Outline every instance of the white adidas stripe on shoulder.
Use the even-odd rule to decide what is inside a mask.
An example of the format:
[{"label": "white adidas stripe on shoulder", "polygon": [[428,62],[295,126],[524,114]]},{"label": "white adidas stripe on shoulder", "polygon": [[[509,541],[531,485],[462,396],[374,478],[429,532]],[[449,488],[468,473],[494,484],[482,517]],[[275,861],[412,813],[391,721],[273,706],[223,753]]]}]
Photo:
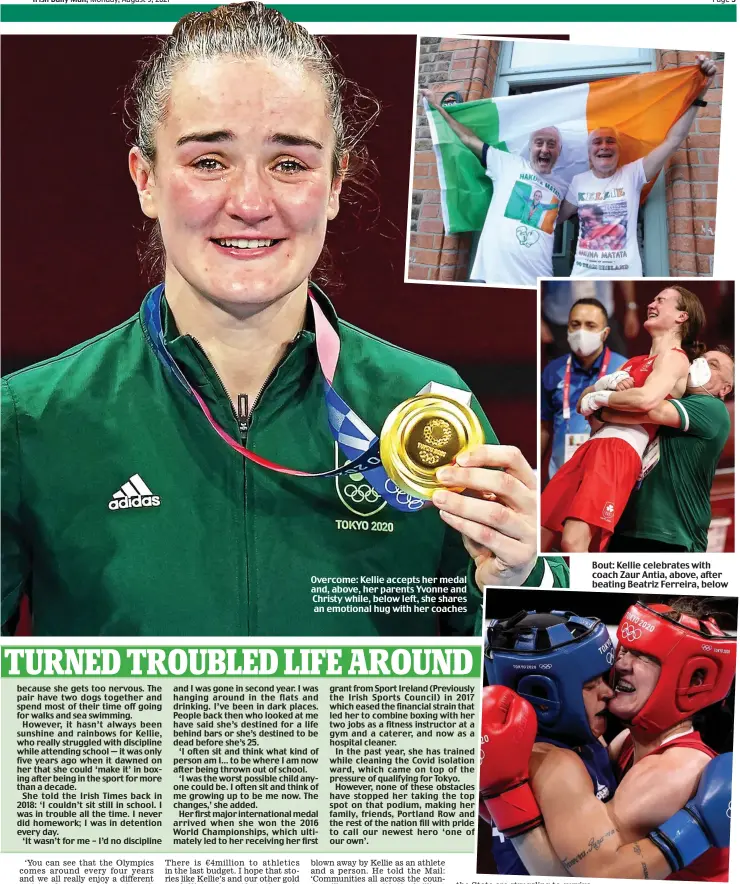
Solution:
[{"label": "white adidas stripe on shoulder", "polygon": [[690,422],[689,416],[687,411],[685,407],[680,400],[676,399],[672,399],[671,401],[673,405],[677,407],[684,418],[685,424],[683,431],[685,432],[689,430]]}]

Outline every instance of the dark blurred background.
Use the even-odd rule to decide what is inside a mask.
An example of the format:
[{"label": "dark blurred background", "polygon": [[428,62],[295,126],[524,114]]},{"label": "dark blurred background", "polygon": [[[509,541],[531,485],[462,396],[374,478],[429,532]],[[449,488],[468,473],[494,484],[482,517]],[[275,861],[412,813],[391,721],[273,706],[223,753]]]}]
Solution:
[{"label": "dark blurred background", "polygon": [[[128,143],[122,117],[124,92],[138,62],[153,44],[150,36],[3,36],[1,69],[5,85],[2,108],[3,244],[2,356],[4,373],[58,353],[121,322],[137,310],[149,284],[136,259],[144,222],[127,168]],[[326,288],[341,317],[396,344],[453,365],[478,396],[501,441],[520,446],[531,463],[536,459],[537,426],[536,403],[536,309],[534,292],[403,282],[414,94],[416,38],[411,36],[388,36],[381,39],[370,36],[333,36],[328,39],[346,75],[374,93],[383,109],[366,142],[379,170],[370,194],[344,203],[328,237],[333,265]]]}]

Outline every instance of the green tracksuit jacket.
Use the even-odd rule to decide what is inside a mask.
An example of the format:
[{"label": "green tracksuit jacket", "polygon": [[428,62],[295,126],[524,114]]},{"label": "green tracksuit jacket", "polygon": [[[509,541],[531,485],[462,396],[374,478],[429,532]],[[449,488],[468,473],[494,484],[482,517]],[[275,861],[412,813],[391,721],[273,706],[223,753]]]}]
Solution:
[{"label": "green tracksuit jacket", "polygon": [[[313,479],[284,476],[249,462],[217,436],[198,408],[161,364],[142,330],[142,312],[119,326],[52,359],[11,374],[3,380],[3,576],[3,628],[12,629],[22,593],[30,595],[34,635],[423,635],[472,633],[480,613],[481,595],[469,578],[465,613],[434,612],[424,578],[465,573],[470,561],[457,532],[445,527],[434,508],[407,514],[391,509],[361,478]],[[256,453],[292,468],[316,472],[344,463],[330,432],[313,330],[300,332],[255,404],[246,434],[241,432],[228,397],[211,364],[193,337],[179,335],[170,315],[163,317],[168,348],[223,428]],[[430,381],[465,387],[452,368],[396,347],[337,319],[329,301],[320,295],[324,311],[338,330],[342,349],[334,386],[376,433],[391,410]],[[568,572],[561,560],[540,561],[527,582],[531,585],[566,585]],[[384,578],[386,590],[370,592],[361,580]],[[476,403],[490,442],[498,441]],[[321,581],[355,577],[357,585]]]}]

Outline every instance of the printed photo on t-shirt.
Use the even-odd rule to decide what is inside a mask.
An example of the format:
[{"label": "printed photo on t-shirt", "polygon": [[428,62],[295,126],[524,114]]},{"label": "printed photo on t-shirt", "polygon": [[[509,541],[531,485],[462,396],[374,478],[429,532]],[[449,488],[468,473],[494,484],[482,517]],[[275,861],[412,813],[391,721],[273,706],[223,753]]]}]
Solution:
[{"label": "printed photo on t-shirt", "polygon": [[520,179],[515,182],[505,209],[505,217],[523,222],[528,227],[537,228],[549,234],[553,233],[560,203],[558,197],[539,186]]},{"label": "printed photo on t-shirt", "polygon": [[[576,259],[577,266],[594,271],[614,271],[629,267],[628,250],[628,243],[630,220],[629,204],[625,197],[597,202],[581,202],[578,209],[579,227],[578,249]],[[621,187],[614,193],[618,197],[625,192]],[[595,194],[595,198],[604,198],[605,194]]]},{"label": "printed photo on t-shirt", "polygon": [[628,228],[628,206],[626,200],[620,200],[606,204],[587,203],[579,207],[579,217],[580,227],[578,244],[580,249],[601,252],[612,252],[625,249],[627,244]]}]

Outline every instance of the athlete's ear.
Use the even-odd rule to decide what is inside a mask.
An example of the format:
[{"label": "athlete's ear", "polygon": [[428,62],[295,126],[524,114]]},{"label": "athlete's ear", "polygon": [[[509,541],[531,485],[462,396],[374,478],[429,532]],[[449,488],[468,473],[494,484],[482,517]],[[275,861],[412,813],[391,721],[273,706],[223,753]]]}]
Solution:
[{"label": "athlete's ear", "polygon": [[147,217],[154,219],[158,217],[156,205],[156,189],[153,166],[142,154],[138,147],[132,147],[129,153],[129,172],[136,186],[139,197],[141,209]]},{"label": "athlete's ear", "polygon": [[340,196],[342,185],[347,173],[349,165],[349,153],[342,154],[337,172],[333,179],[327,209],[327,219],[332,220],[336,217],[339,211],[340,201]]}]

